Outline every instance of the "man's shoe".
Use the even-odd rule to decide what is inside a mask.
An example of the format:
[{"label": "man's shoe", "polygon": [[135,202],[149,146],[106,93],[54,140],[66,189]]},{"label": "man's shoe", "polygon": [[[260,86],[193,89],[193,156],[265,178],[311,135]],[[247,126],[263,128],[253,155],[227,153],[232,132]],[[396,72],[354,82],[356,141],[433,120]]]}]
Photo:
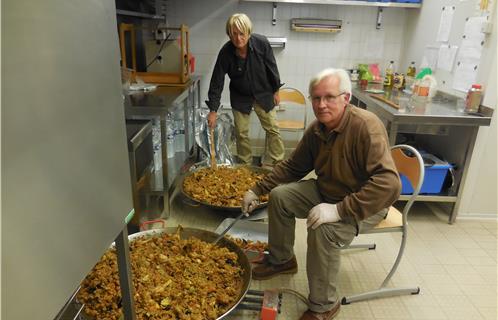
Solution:
[{"label": "man's shoe", "polygon": [[254,267],[253,266],[252,273],[252,278],[255,280],[263,280],[268,279],[280,274],[292,274],[297,273],[298,269],[297,261],[295,255],[288,261],[282,264],[278,265],[271,264],[266,256],[265,257],[262,262]]},{"label": "man's shoe", "polygon": [[269,171],[273,171],[274,167],[274,165],[272,164],[261,164],[261,168],[264,170]]},{"label": "man's shoe", "polygon": [[339,299],[331,310],[322,313],[314,312],[308,309],[306,312],[304,312],[300,319],[301,320],[330,320],[332,319],[339,313],[341,304]]}]

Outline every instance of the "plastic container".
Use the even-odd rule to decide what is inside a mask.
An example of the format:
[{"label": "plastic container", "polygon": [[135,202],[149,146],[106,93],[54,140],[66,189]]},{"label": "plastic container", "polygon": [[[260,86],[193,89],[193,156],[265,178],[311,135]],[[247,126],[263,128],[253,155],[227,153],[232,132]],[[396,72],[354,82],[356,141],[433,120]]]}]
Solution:
[{"label": "plastic container", "polygon": [[467,93],[466,99],[465,102],[465,112],[471,113],[475,113],[478,112],[480,104],[481,104],[482,96],[482,86],[479,84],[473,84],[472,86]]},{"label": "plastic container", "polygon": [[[440,159],[429,153],[420,152],[424,161],[424,170],[425,168],[424,182],[419,193],[424,194],[437,194],[441,193],[443,184],[449,171],[453,166],[447,162]],[[400,174],[402,185],[402,189],[401,194],[412,194],[414,190],[406,177]]]}]

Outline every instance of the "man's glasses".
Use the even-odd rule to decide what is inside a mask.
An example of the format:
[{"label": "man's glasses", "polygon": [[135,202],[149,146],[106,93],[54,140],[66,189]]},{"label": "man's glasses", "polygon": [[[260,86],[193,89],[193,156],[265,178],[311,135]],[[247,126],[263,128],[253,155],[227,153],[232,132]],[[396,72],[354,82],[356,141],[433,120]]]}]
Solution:
[{"label": "man's glasses", "polygon": [[321,104],[319,103],[323,100],[322,99],[326,102],[324,103],[334,103],[338,102],[340,96],[344,95],[347,92],[343,92],[337,95],[333,95],[329,94],[324,96],[310,96],[310,98],[313,104]]}]

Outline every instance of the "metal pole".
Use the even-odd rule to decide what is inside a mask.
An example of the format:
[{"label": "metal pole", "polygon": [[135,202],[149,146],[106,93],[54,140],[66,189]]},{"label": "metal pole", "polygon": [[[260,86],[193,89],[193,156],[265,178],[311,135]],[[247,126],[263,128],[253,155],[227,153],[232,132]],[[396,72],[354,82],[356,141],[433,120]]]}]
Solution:
[{"label": "metal pole", "polygon": [[129,252],[128,235],[126,224],[123,229],[120,233],[115,240],[116,247],[119,276],[120,285],[122,298],[123,312],[125,320],[136,320],[136,316],[133,296],[134,292],[132,281]]}]

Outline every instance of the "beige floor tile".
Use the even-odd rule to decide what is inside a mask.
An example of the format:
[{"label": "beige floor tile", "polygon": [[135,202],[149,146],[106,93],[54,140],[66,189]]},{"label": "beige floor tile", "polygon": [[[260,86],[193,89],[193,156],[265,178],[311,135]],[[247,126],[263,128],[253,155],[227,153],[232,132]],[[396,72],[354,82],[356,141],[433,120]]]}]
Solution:
[{"label": "beige floor tile", "polygon": [[460,307],[442,307],[443,312],[445,313],[448,319],[455,320],[466,320],[470,319],[475,320],[482,320],[483,318],[480,312],[474,306],[470,305],[470,306],[464,308]]},{"label": "beige floor tile", "polygon": [[434,297],[439,306],[443,307],[464,308],[471,307],[473,306],[473,302],[469,299],[469,297],[463,294],[461,295],[446,295],[440,294],[442,295],[435,295]]},{"label": "beige floor tile", "polygon": [[490,297],[496,299],[497,295],[497,292],[498,288],[495,286],[491,284],[482,285],[468,284],[458,284],[458,286],[462,289],[463,293],[469,296],[481,296],[481,295]]},{"label": "beige floor tile", "polygon": [[374,316],[369,306],[368,302],[360,302],[352,304],[341,306],[341,309],[339,315],[336,319],[340,320],[341,319],[347,320],[348,319],[353,319],[357,320],[362,319],[374,319]]},{"label": "beige floor tile", "polygon": [[444,320],[451,319],[446,316],[446,315],[442,309],[438,309],[433,307],[434,306],[407,306],[407,309],[410,315],[413,319],[422,320]]},{"label": "beige floor tile", "polygon": [[480,266],[484,265],[489,266],[496,266],[497,263],[496,260],[488,256],[478,256],[480,257],[475,257],[465,258],[468,263],[473,266]]},{"label": "beige floor tile", "polygon": [[417,273],[420,274],[439,274],[439,275],[448,273],[447,272],[447,271],[444,266],[445,265],[437,264],[420,264],[416,266]]},{"label": "beige floor tile", "polygon": [[478,241],[479,244],[481,248],[486,249],[488,249],[496,251],[497,249],[497,244],[498,246],[496,239],[492,240]]},{"label": "beige floor tile", "polygon": [[370,308],[372,309],[373,317],[376,319],[412,319],[412,317],[408,311],[408,310],[404,305],[393,307],[386,307],[378,305],[372,305],[371,303]]},{"label": "beige floor tile", "polygon": [[[473,305],[480,309],[481,308],[496,308],[497,306],[497,299],[496,295],[484,294],[479,294],[475,295],[468,295],[468,299],[472,302]],[[498,317],[498,312],[497,315]]]},{"label": "beige floor tile", "polygon": [[[475,241],[479,243],[480,242],[487,241],[491,242],[496,241],[496,236],[497,235],[487,234],[473,234],[469,236]],[[496,242],[495,243],[495,249],[496,247]]]},{"label": "beige floor tile", "polygon": [[462,256],[466,258],[480,257],[484,257],[489,256],[488,252],[480,247],[476,248],[472,248],[466,249],[468,248],[462,248],[458,249],[458,253]]},{"label": "beige floor tile", "polygon": [[483,319],[488,320],[497,320],[498,318],[498,311],[496,307],[496,306],[494,307],[485,307],[479,308],[479,311],[483,318]]}]

